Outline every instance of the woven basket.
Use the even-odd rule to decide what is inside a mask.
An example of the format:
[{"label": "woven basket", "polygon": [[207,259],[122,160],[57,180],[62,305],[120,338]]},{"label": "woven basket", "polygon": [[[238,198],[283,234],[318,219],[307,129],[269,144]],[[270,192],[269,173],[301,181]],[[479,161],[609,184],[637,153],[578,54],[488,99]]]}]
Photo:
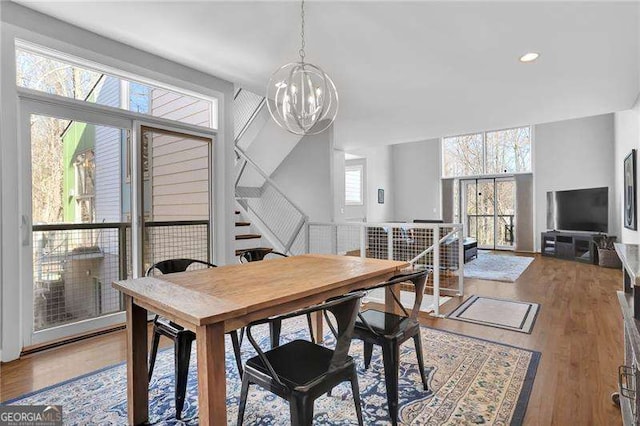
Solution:
[{"label": "woven basket", "polygon": [[598,260],[599,266],[611,268],[621,268],[622,266],[621,262],[615,250],[605,249],[598,248]]}]

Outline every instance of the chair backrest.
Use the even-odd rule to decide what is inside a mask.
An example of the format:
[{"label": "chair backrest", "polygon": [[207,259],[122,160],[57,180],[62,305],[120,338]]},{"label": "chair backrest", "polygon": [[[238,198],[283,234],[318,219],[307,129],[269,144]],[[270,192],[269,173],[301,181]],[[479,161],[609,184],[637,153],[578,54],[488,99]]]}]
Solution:
[{"label": "chair backrest", "polygon": [[192,264],[199,264],[203,265],[207,267],[216,267],[216,265],[211,263],[199,260],[193,259],[187,259],[182,258],[178,259],[170,259],[161,261],[156,263],[146,270],[145,276],[150,276],[153,270],[159,270],[162,274],[166,274],[182,272],[186,271]]},{"label": "chair backrest", "polygon": [[413,284],[415,293],[415,299],[411,314],[408,312],[394,293],[391,294],[395,302],[405,315],[413,320],[417,320],[427,282],[429,271],[425,269],[420,271],[413,271],[407,272],[394,276],[386,282],[377,285],[369,289],[373,289],[382,288],[402,283],[409,283]]},{"label": "chair backrest", "polygon": [[264,260],[265,256],[272,255],[283,257],[288,257],[287,255],[273,250],[269,248],[257,248],[253,249],[244,250],[239,256],[239,263],[245,263]]},{"label": "chair backrest", "polygon": [[309,314],[314,312],[323,311],[328,311],[332,313],[335,318],[337,325],[337,329],[332,328],[336,333],[336,344],[327,373],[333,371],[345,365],[347,359],[354,330],[355,321],[359,311],[361,298],[364,296],[364,292],[358,291],[346,295],[330,299],[320,304],[290,313],[252,322],[247,327],[247,336],[252,345],[257,352],[263,363],[267,368],[272,378],[279,383],[284,385],[277,375],[275,371],[258,344],[254,339],[251,333],[251,328],[256,325],[277,321]]}]

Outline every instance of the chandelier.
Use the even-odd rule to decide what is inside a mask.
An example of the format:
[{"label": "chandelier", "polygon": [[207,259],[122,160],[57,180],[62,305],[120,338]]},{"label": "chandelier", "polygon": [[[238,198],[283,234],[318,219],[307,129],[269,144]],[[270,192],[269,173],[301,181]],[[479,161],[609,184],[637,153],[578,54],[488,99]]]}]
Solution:
[{"label": "chandelier", "polygon": [[321,133],[333,123],[338,111],[338,96],[335,85],[329,76],[319,67],[305,61],[305,25],[304,0],[301,1],[301,47],[299,51],[300,61],[288,63],[275,71],[271,77],[267,87],[267,106],[272,117],[279,126],[292,133],[299,135],[311,135]]}]

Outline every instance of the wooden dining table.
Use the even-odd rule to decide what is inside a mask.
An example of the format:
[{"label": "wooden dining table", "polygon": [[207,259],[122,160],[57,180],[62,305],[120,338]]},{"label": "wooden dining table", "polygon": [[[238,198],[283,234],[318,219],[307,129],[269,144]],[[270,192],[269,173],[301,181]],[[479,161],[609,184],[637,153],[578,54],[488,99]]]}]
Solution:
[{"label": "wooden dining table", "polygon": [[[408,266],[406,262],[331,255],[302,255],[278,259],[170,274],[160,276],[116,281],[112,286],[123,293],[126,309],[127,333],[127,378],[128,422],[135,425],[147,422],[149,409],[148,392],[147,351],[148,339],[147,332],[148,310],[158,314],[196,333],[199,421],[201,425],[227,425],[225,349],[225,333],[243,327],[255,320],[286,313],[321,302],[331,297],[342,295],[356,289],[364,289],[386,280]],[[314,334],[322,340],[322,320],[318,315],[315,321]],[[390,309],[393,305],[391,292],[400,291],[396,288],[387,290],[386,304]]]}]

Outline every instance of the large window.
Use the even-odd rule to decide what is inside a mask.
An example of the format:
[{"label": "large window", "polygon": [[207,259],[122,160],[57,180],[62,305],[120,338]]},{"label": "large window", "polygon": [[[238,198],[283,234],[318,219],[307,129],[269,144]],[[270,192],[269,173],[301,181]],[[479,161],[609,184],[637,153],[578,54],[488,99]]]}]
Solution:
[{"label": "large window", "polygon": [[345,205],[363,205],[363,165],[351,165],[345,167]]},{"label": "large window", "polygon": [[446,137],[442,139],[442,172],[444,177],[453,177],[521,173],[531,172],[531,126],[503,130],[486,132],[460,136]]},{"label": "large window", "polygon": [[205,127],[217,127],[212,115],[214,106],[212,101],[154,85],[121,78],[89,67],[76,65],[84,61],[75,58],[63,59],[56,57],[56,52],[48,52],[41,48],[21,45],[16,49],[16,80],[17,86],[102,105],[114,107],[162,118]]}]

